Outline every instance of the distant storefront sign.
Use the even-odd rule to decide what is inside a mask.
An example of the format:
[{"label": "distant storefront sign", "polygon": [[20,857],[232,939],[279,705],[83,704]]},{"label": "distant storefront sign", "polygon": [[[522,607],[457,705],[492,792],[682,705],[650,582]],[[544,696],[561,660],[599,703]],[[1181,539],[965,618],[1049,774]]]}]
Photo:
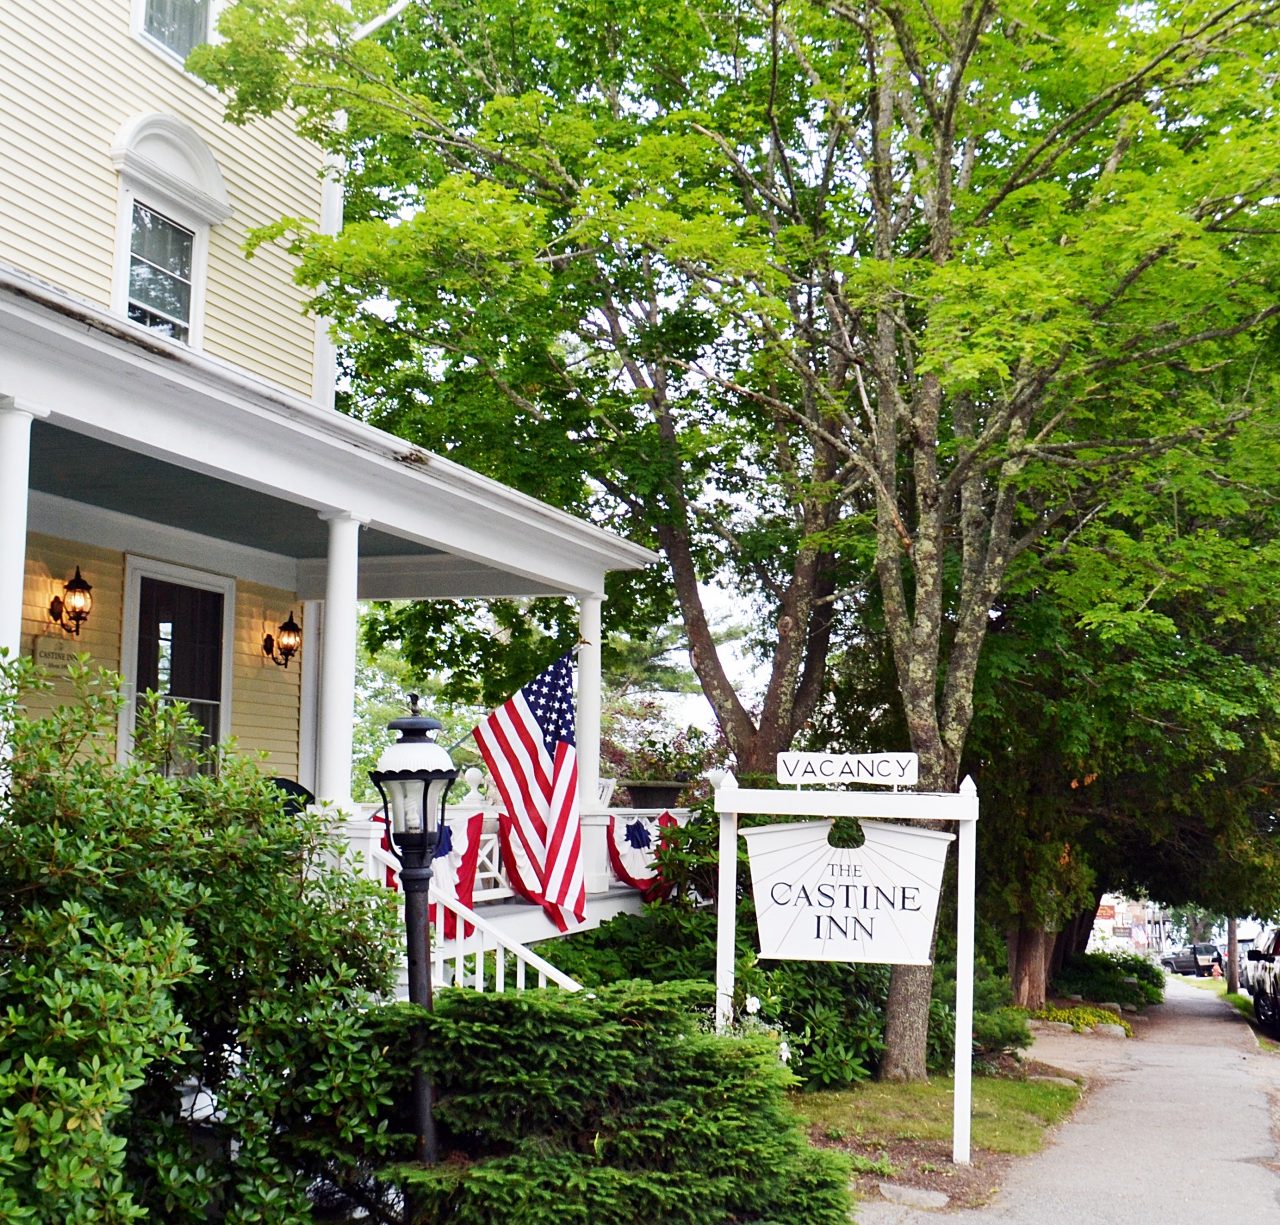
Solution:
[{"label": "distant storefront sign", "polygon": [[1099,905],[1096,915],[1097,920],[1114,920],[1116,915],[1115,906],[1112,904]]}]

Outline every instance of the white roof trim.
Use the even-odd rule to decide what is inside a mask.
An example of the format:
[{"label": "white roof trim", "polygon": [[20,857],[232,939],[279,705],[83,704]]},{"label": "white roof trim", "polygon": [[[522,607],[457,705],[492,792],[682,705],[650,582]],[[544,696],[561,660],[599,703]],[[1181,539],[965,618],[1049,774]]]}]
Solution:
[{"label": "white roof trim", "polygon": [[[49,411],[53,423],[213,475],[227,475],[242,484],[317,510],[349,512],[394,535],[515,576],[538,590],[575,594],[599,593],[606,571],[644,568],[658,559],[655,553],[376,428],[282,390],[224,363],[128,324],[30,276],[0,265],[0,326],[13,346],[0,368],[0,390]],[[92,398],[74,391],[81,381],[94,386]],[[412,580],[417,586],[430,568],[422,568]]]},{"label": "white roof trim", "polygon": [[162,113],[149,113],[133,117],[120,127],[110,151],[112,164],[129,186],[144,196],[150,195],[211,225],[227,220],[232,213],[224,182],[215,158],[195,129],[175,116]]}]

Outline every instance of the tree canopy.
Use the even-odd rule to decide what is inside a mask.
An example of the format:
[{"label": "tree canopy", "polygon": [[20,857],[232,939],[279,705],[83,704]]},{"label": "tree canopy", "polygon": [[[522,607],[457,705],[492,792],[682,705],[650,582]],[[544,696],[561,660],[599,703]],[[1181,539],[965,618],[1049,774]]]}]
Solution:
[{"label": "tree canopy", "polygon": [[[241,0],[221,18],[222,44],[196,51],[192,64],[227,94],[234,121],[292,106],[302,130],[344,159],[348,224],[334,237],[292,218],[261,237],[288,241],[346,353],[354,412],[658,547],[669,570],[697,673],[742,768],[759,771],[808,722],[826,689],[826,658],[874,585],[907,731],[927,788],[955,787],[990,617],[1017,561],[1126,520],[1128,493],[1213,483],[1212,442],[1273,396],[1280,140],[1274,0],[1052,3],[712,0],[634,4],[447,0],[410,6],[366,39],[353,39],[354,22],[381,10],[317,0]],[[701,582],[718,577],[754,607],[769,678],[758,710],[736,693],[708,629]],[[890,1007],[920,1022],[907,1038],[889,1028],[909,1074],[921,1072],[926,980],[904,971]],[[1118,599],[1102,606],[1109,617],[1133,611]]]}]

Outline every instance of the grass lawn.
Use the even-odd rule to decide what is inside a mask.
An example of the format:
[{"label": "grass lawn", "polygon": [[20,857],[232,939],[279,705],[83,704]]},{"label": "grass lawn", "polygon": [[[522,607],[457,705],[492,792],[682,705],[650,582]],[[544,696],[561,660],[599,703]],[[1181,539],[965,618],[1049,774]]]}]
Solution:
[{"label": "grass lawn", "polygon": [[[886,1084],[871,1081],[848,1090],[796,1094],[795,1106],[818,1133],[833,1140],[851,1139],[870,1147],[891,1148],[895,1141],[950,1141],[952,1137],[952,1079],[936,1077],[926,1084]],[[1042,1080],[978,1077],[973,1078],[973,1146],[1004,1154],[1025,1155],[1042,1147],[1045,1130],[1071,1113],[1081,1089]]]},{"label": "grass lawn", "polygon": [[952,1079],[939,1077],[926,1084],[897,1085],[868,1082],[848,1090],[799,1093],[793,1099],[797,1111],[807,1120],[812,1144],[842,1150],[851,1160],[856,1194],[874,1197],[882,1180],[946,1194],[950,1208],[980,1207],[997,1191],[1012,1160],[1037,1151],[1044,1143],[1046,1130],[1069,1114],[1082,1092],[1079,1084],[1058,1084],[1050,1080],[976,1076],[973,1083],[971,1164],[959,1167],[952,1162]]}]

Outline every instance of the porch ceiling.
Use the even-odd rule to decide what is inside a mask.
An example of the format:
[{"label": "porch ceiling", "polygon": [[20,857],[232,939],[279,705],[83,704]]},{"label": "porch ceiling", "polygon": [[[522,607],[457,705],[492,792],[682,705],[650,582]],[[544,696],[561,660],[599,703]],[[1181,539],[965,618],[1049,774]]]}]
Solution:
[{"label": "porch ceiling", "polygon": [[[327,548],[327,528],[314,509],[38,420],[32,427],[30,488],[47,494],[297,560],[325,558]],[[444,556],[440,550],[370,527],[361,533],[360,550],[362,557]]]}]

